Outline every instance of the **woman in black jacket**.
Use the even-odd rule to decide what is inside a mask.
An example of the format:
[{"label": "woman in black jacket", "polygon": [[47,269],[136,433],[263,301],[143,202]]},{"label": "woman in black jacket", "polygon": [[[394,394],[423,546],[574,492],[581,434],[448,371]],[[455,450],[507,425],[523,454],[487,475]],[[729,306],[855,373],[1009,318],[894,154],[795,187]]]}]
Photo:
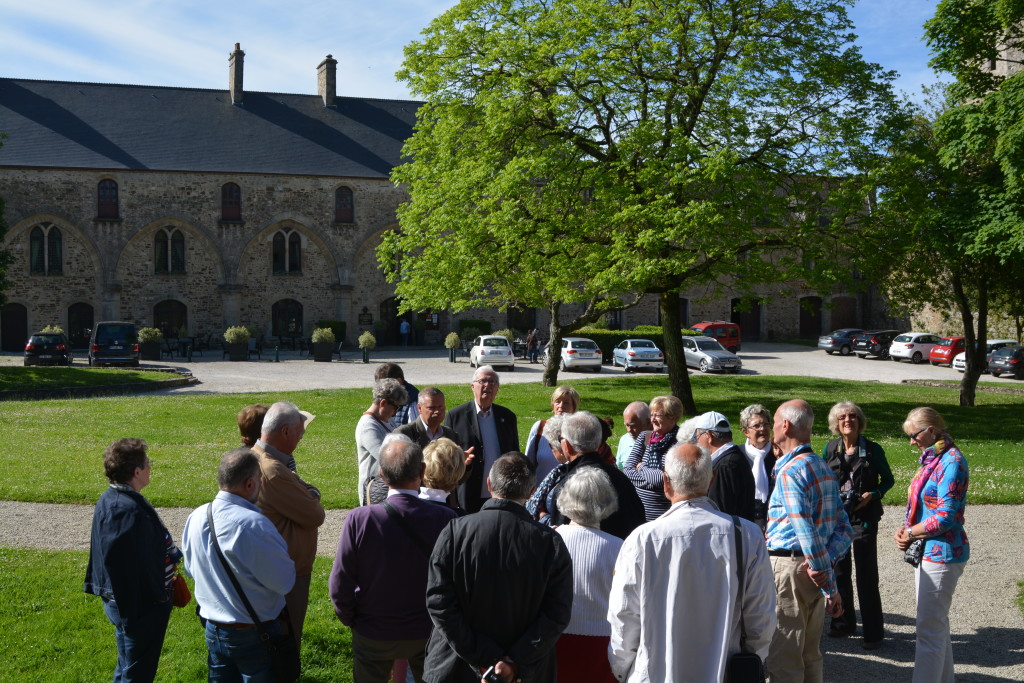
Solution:
[{"label": "woman in black jacket", "polygon": [[831,408],[828,418],[829,429],[840,437],[827,444],[824,457],[838,479],[843,506],[849,516],[854,533],[851,551],[836,564],[835,571],[838,589],[845,611],[841,617],[832,619],[829,636],[844,637],[856,631],[856,613],[853,605],[852,564],[856,569],[858,594],[863,630],[863,648],[869,650],[880,648],[884,638],[883,615],[878,585],[877,540],[878,523],[883,513],[882,498],[893,485],[894,479],[881,446],[863,437],[866,421],[863,411],[853,402],[841,402]]},{"label": "woman in black jacket", "polygon": [[104,455],[104,469],[110,484],[96,505],[92,526],[89,562],[85,579],[85,592],[102,597],[106,616],[115,627],[118,657],[114,681],[152,681],[155,677],[172,604],[172,581],[177,563],[182,556],[155,510],[139,491],[150,483],[151,465],[146,453],[146,441],[134,438],[122,438],[110,445]]}]

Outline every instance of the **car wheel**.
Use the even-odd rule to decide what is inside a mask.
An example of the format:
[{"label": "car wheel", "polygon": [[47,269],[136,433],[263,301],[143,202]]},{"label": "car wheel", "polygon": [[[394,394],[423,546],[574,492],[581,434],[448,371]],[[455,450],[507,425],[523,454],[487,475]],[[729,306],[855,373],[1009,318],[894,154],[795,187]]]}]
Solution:
[{"label": "car wheel", "polygon": [[568,370],[564,359],[562,359],[560,363],[560,368],[562,372],[567,372]]},{"label": "car wheel", "polygon": [[939,363],[938,362],[933,360],[929,360],[930,365],[935,366],[939,365]]},{"label": "car wheel", "polygon": [[862,359],[865,359],[867,356],[867,354],[857,354],[858,357]]},{"label": "car wheel", "polygon": [[847,356],[851,354],[852,348],[848,345],[842,345],[839,351],[841,356]]},{"label": "car wheel", "polygon": [[709,372],[709,365],[708,361],[706,359],[702,360],[701,360],[699,368],[702,373],[706,373]]},{"label": "car wheel", "polygon": [[511,372],[514,372],[516,368],[517,367],[513,364],[508,366],[508,370]]},{"label": "car wheel", "polygon": [[828,355],[832,355],[834,351],[830,349],[827,349],[825,350]]},{"label": "car wheel", "polygon": [[28,358],[25,358],[23,362],[24,366],[27,367],[31,366],[32,364],[29,360]]},{"label": "car wheel", "polygon": [[912,363],[915,364],[919,364],[922,362],[923,358],[922,354],[918,352],[915,352],[912,358]]}]

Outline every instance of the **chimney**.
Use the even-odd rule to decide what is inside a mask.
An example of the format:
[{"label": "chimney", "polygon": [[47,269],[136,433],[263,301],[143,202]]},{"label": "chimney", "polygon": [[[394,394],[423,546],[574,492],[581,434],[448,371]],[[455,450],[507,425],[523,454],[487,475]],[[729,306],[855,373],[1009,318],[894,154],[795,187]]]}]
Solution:
[{"label": "chimney", "polygon": [[240,105],[243,103],[243,75],[244,51],[240,50],[240,43],[235,43],[234,50],[229,57],[229,89],[232,105]]},{"label": "chimney", "polygon": [[325,107],[331,107],[335,106],[336,94],[336,70],[337,60],[333,59],[329,53],[324,60],[317,66],[318,95],[323,99]]}]

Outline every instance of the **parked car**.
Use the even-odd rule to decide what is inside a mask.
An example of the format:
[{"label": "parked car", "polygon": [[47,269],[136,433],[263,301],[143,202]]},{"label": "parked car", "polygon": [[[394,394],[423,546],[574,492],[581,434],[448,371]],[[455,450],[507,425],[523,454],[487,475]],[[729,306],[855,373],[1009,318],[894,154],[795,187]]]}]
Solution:
[{"label": "parked car", "polygon": [[[983,373],[987,373],[995,351],[1001,348],[1019,346],[1018,340],[1006,339],[991,340],[987,344],[987,350],[985,366],[981,369]],[[952,368],[960,372],[966,372],[966,350],[955,356],[952,363]]]},{"label": "parked car", "polygon": [[97,323],[93,328],[88,353],[88,361],[90,366],[106,365],[124,365],[137,367],[139,363],[139,348],[136,325],[128,322],[114,321],[105,321]]},{"label": "parked car", "polygon": [[865,358],[869,355],[876,356],[881,359],[887,359],[889,355],[889,350],[893,339],[901,333],[897,330],[876,330],[865,332],[857,336],[854,341],[853,349],[859,358]]},{"label": "parked car", "polygon": [[699,368],[701,372],[719,371],[724,370],[737,374],[742,367],[742,362],[739,357],[725,349],[717,340],[704,336],[682,337],[686,365],[690,367]]},{"label": "parked car", "polygon": [[690,329],[708,337],[715,339],[730,352],[734,354],[738,353],[741,349],[741,331],[739,325],[731,322],[723,321],[706,321],[692,325]]},{"label": "parked car", "polygon": [[914,332],[908,332],[895,337],[889,347],[889,356],[894,361],[910,360],[914,365],[926,361],[933,346],[939,342],[940,338],[936,335],[930,333]]},{"label": "parked car", "polygon": [[498,335],[482,335],[475,339],[470,350],[470,367],[478,367],[483,365],[500,366],[505,366],[511,371],[515,371],[515,359],[512,346],[506,337]]},{"label": "parked car", "polygon": [[37,332],[31,336],[25,347],[23,360],[24,366],[44,365],[62,365],[71,366],[73,362],[73,354],[70,343],[66,335],[60,332]]},{"label": "parked car", "polygon": [[848,356],[852,351],[854,341],[855,337],[865,331],[859,328],[844,328],[833,331],[831,334],[819,337],[817,347],[824,350],[830,355],[837,350],[841,356]]},{"label": "parked car", "polygon": [[[603,360],[602,352],[596,342],[589,339],[577,337],[564,337],[562,341],[560,366],[562,371],[584,368],[591,368],[595,373],[601,372]],[[547,345],[544,352],[546,362],[550,349]]]},{"label": "parked car", "polygon": [[989,370],[993,376],[998,377],[1004,374],[1012,375],[1016,379],[1024,379],[1024,347],[1018,346],[1014,347],[1006,346],[995,351],[989,364]]},{"label": "parked car", "polygon": [[966,342],[964,337],[960,336],[948,336],[942,338],[932,349],[929,354],[929,362],[933,365],[941,365],[946,364],[951,365],[954,357],[958,354],[966,350]]},{"label": "parked car", "polygon": [[624,368],[625,372],[647,367],[659,372],[665,370],[664,355],[652,340],[642,339],[628,339],[621,342],[613,349],[612,360],[613,366],[620,365]]}]

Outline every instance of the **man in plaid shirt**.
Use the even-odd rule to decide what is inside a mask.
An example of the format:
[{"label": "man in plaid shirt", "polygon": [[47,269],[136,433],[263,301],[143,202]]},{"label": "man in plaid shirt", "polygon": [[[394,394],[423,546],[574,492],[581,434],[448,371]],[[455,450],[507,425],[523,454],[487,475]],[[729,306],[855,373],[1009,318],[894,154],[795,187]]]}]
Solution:
[{"label": "man in plaid shirt", "polygon": [[826,611],[832,617],[842,615],[841,600],[836,588],[833,566],[850,548],[853,531],[840,500],[837,480],[823,459],[812,451],[810,440],[814,417],[812,408],[803,400],[792,400],[781,405],[775,413],[773,439],[785,453],[775,465],[776,485],[768,504],[767,545],[776,583],[778,626],[770,647],[766,665],[771,683],[821,683],[823,679],[822,658],[819,645]]}]

